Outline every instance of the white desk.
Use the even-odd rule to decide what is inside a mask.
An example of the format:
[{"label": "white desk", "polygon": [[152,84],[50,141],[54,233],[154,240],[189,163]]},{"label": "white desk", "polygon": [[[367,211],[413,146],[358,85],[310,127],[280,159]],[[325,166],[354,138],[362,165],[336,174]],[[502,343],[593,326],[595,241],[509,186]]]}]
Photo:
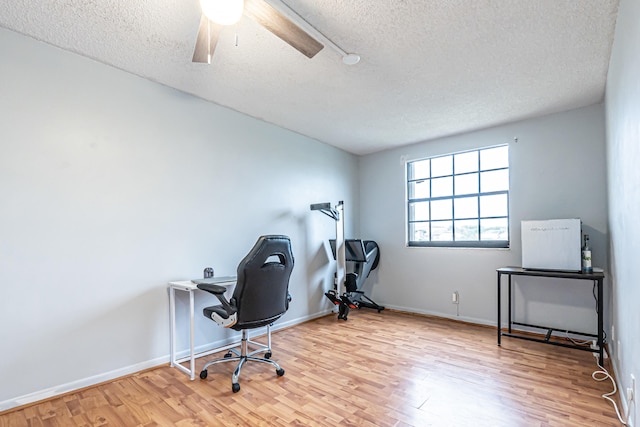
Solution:
[{"label": "white desk", "polygon": [[[194,293],[198,289],[196,284],[190,281],[177,281],[169,283],[170,315],[170,363],[171,367],[175,367],[189,375],[191,380],[195,379],[195,358],[202,356],[237,346],[233,344],[198,354],[194,354]],[[188,357],[176,361],[176,338],[176,324],[175,291],[177,290],[188,292],[189,296],[190,336],[190,352]],[[214,283],[218,285],[230,287],[236,284],[236,276],[225,276],[227,277],[212,278]],[[188,369],[179,363],[190,360]]]}]

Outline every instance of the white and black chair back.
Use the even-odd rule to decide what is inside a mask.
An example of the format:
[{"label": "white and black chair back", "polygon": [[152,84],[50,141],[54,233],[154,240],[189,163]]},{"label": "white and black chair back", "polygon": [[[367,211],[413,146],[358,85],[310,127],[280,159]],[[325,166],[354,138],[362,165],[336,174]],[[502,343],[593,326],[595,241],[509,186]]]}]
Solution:
[{"label": "white and black chair back", "polygon": [[290,240],[287,236],[277,235],[269,235],[260,237],[252,249],[239,264],[237,270],[237,283],[230,303],[237,309],[237,320],[232,329],[239,330],[256,328],[271,324],[282,316],[288,310],[289,295],[288,286],[294,263]]}]

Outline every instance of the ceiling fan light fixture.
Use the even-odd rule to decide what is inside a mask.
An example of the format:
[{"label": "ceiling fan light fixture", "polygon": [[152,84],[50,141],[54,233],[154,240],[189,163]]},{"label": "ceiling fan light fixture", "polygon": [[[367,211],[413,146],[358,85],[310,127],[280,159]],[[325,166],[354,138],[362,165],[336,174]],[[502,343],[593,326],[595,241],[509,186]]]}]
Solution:
[{"label": "ceiling fan light fixture", "polygon": [[221,25],[232,25],[239,21],[242,15],[244,6],[244,0],[200,0],[200,2],[203,14],[210,20]]},{"label": "ceiling fan light fixture", "polygon": [[342,59],[343,63],[347,65],[353,65],[357,64],[360,60],[361,59],[359,55],[351,53],[347,53],[349,54],[344,55]]}]

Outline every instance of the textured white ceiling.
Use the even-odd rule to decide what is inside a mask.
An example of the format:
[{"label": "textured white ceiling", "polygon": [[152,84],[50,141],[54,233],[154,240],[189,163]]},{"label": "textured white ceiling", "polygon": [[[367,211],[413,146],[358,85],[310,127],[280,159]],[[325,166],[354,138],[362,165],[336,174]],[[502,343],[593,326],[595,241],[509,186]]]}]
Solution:
[{"label": "textured white ceiling", "polygon": [[347,52],[355,52],[363,58],[356,66],[343,65],[339,54],[327,47],[310,60],[246,17],[222,33],[211,65],[191,63],[201,13],[198,0],[12,0],[0,2],[0,22],[1,26],[225,106],[357,154],[368,153],[535,116],[602,102],[618,6],[618,0],[351,0],[285,0],[286,4]]}]

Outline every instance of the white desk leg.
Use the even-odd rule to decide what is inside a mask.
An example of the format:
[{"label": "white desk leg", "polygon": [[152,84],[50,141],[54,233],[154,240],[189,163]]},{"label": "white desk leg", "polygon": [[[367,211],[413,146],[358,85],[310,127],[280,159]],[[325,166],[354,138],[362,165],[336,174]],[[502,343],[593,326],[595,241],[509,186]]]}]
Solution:
[{"label": "white desk leg", "polygon": [[271,351],[271,324],[267,325],[267,345],[270,351]]},{"label": "white desk leg", "polygon": [[194,342],[194,291],[189,291],[190,305],[190,379],[193,380],[195,379],[195,365]]},{"label": "white desk leg", "polygon": [[175,289],[172,287],[170,287],[170,340],[170,366],[173,367],[176,365],[175,335],[176,322],[175,319]]},{"label": "white desk leg", "polygon": [[[174,367],[190,376],[191,381],[195,379],[195,365],[194,342],[194,294],[193,290],[170,287],[170,363],[172,367]],[[175,289],[188,291],[190,302],[190,353],[189,357],[190,365],[190,369],[182,365],[177,359],[176,344],[176,322]]]}]

